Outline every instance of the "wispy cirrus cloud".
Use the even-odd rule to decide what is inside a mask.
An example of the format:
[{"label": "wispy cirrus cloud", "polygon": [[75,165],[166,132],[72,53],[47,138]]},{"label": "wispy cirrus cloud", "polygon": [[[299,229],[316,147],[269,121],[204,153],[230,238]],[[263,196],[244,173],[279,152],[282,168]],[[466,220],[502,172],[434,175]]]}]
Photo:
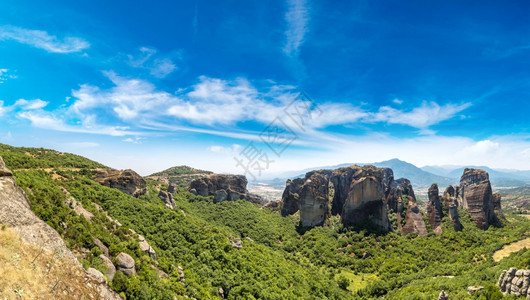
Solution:
[{"label": "wispy cirrus cloud", "polygon": [[283,49],[284,53],[290,56],[295,56],[299,53],[299,49],[303,42],[307,31],[308,30],[307,26],[309,19],[309,11],[308,7],[307,0],[287,0],[288,9],[285,15],[285,19],[287,23],[287,28],[285,32],[285,36],[286,40]]},{"label": "wispy cirrus cloud", "polygon": [[[48,129],[75,132],[85,132],[114,135],[144,135],[149,131],[168,132],[181,131],[251,140],[259,139],[258,132],[241,130],[241,123],[252,122],[267,125],[278,117],[282,117],[283,124],[305,136],[324,134],[329,126],[344,126],[352,124],[368,124],[381,123],[406,125],[426,132],[432,126],[456,116],[462,111],[469,107],[470,103],[458,104],[449,103],[441,105],[435,102],[423,102],[419,107],[398,109],[388,106],[381,107],[374,112],[348,103],[324,102],[313,108],[308,100],[299,100],[303,107],[309,107],[310,121],[304,129],[297,127],[296,121],[286,116],[286,107],[295,100],[298,94],[295,87],[279,85],[273,82],[257,87],[245,78],[226,80],[201,76],[196,84],[173,93],[157,89],[155,85],[145,80],[122,77],[113,72],[103,72],[114,85],[108,89],[86,84],[72,92],[73,99],[68,106],[63,106],[60,112],[43,110],[47,103],[39,99],[29,101],[21,99],[9,108],[16,106],[23,110],[18,117],[29,120],[34,126]],[[335,135],[327,133],[323,138],[330,141],[336,139]]]},{"label": "wispy cirrus cloud", "polygon": [[128,60],[130,65],[136,68],[141,68],[149,70],[150,74],[158,78],[164,78],[178,69],[178,68],[174,61],[168,57],[155,57],[157,50],[147,47],[141,47],[139,55],[128,55]]},{"label": "wispy cirrus cloud", "polygon": [[4,68],[0,68],[0,84],[3,83],[9,79],[13,79],[17,78],[17,76],[12,74],[8,74],[9,70]]},{"label": "wispy cirrus cloud", "polygon": [[56,36],[52,35],[45,31],[28,29],[9,25],[0,26],[0,40],[14,40],[20,43],[30,45],[37,48],[43,49],[52,53],[70,53],[82,51],[90,47],[90,43],[83,39],[78,37],[66,36],[61,39]]}]

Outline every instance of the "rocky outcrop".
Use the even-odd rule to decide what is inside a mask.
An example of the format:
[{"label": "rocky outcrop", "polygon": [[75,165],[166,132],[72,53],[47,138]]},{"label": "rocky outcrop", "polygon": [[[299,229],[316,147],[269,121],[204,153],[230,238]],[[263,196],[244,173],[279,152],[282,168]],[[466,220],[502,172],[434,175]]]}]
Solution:
[{"label": "rocky outcrop", "polygon": [[109,280],[110,281],[112,281],[116,272],[116,269],[114,265],[110,259],[106,256],[102,254],[99,257],[102,261],[105,266],[106,266],[106,270],[105,274]]},{"label": "rocky outcrop", "polygon": [[189,191],[195,194],[200,195],[205,197],[213,195],[214,197],[214,202],[231,201],[242,199],[258,204],[262,204],[263,200],[259,196],[249,193],[247,189],[247,179],[241,175],[228,175],[212,174],[193,180],[190,184]]},{"label": "rocky outcrop", "polygon": [[16,181],[11,172],[5,165],[4,161],[0,158],[0,224],[7,225],[16,231],[25,242],[35,245],[44,250],[51,253],[58,253],[69,261],[72,267],[80,271],[75,273],[84,277],[83,282],[92,282],[101,298],[106,299],[122,299],[114,292],[104,283],[93,280],[91,275],[85,271],[66,246],[64,242],[56,231],[37,217],[31,210],[29,201],[23,190],[17,186]]},{"label": "rocky outcrop", "polygon": [[134,276],[136,275],[135,262],[133,258],[129,255],[125,253],[121,252],[116,258],[117,262],[117,268],[118,270],[123,272],[125,275],[130,276]]},{"label": "rocky outcrop", "polygon": [[444,209],[447,213],[448,216],[451,221],[454,231],[462,231],[462,226],[459,220],[458,207],[458,202],[456,196],[456,192],[457,192],[453,186],[448,186],[444,192],[443,197],[443,205]]},{"label": "rocky outcrop", "polygon": [[427,236],[428,234],[426,226],[416,201],[412,196],[408,196],[407,212],[406,210],[405,224],[402,229],[402,234],[405,235],[412,233],[416,233],[421,236]]},{"label": "rocky outcrop", "polygon": [[175,202],[171,193],[161,190],[159,191],[158,197],[165,203],[166,207],[171,208],[169,209],[174,209],[175,205]]},{"label": "rocky outcrop", "polygon": [[101,170],[96,173],[94,177],[94,180],[99,183],[108,187],[115,188],[131,196],[138,197],[147,193],[147,185],[145,180],[138,174],[134,171],[129,169],[125,170],[105,169],[107,170]]},{"label": "rocky outcrop", "polygon": [[297,178],[293,180],[288,179],[286,183],[286,187],[282,195],[281,215],[284,216],[291,215],[295,213],[299,210],[299,193],[304,182],[304,178]]},{"label": "rocky outcrop", "polygon": [[477,227],[483,230],[487,229],[492,224],[498,223],[498,219],[494,210],[493,197],[491,185],[488,174],[486,171],[478,169],[467,169],[466,167],[460,181],[460,187],[458,197],[459,206],[464,210],[468,210]]},{"label": "rocky outcrop", "polygon": [[497,284],[500,288],[501,292],[506,295],[507,294],[515,295],[517,297],[530,297],[530,270],[518,270],[515,268],[511,268],[508,270],[504,270],[500,276]]},{"label": "rocky outcrop", "polygon": [[319,173],[313,173],[305,182],[301,190],[299,201],[301,226],[318,226],[323,224],[328,215],[328,203],[330,203],[329,194],[329,178],[327,175]]},{"label": "rocky outcrop", "polygon": [[155,250],[150,246],[142,235],[138,235],[140,249],[147,254],[153,259],[156,260],[157,258]]},{"label": "rocky outcrop", "polygon": [[447,300],[449,299],[449,295],[443,290],[442,290],[439,295],[438,298],[438,300]]},{"label": "rocky outcrop", "polygon": [[93,238],[93,241],[96,246],[102,251],[105,256],[110,258],[110,255],[108,247],[105,246],[102,241],[96,238]]},{"label": "rocky outcrop", "polygon": [[427,205],[427,214],[431,227],[433,231],[436,235],[442,235],[442,219],[443,215],[441,202],[440,201],[438,185],[436,184],[432,184],[428,191],[428,195],[429,201]]},{"label": "rocky outcrop", "polygon": [[[388,214],[391,211],[397,212],[399,218],[404,206],[401,199],[405,196],[410,197],[413,207],[416,202],[410,181],[403,179],[394,180],[392,169],[384,168],[378,168],[371,166],[353,166],[333,170],[319,170],[308,172],[305,177],[292,180],[288,180],[282,198],[281,216],[290,215],[300,211],[300,221],[302,226],[321,226],[330,215],[339,215],[343,224],[347,226],[358,225],[369,221],[384,230],[390,230],[390,225]],[[421,214],[417,209],[418,218],[409,217],[418,223],[422,220]],[[421,224],[416,224],[413,228],[422,228]],[[414,214],[417,210],[412,208],[410,214]]]},{"label": "rocky outcrop", "polygon": [[494,211],[498,219],[501,219],[505,221],[507,220],[503,213],[501,206],[501,200],[502,198],[500,194],[496,193],[494,194],[493,195],[493,203]]}]

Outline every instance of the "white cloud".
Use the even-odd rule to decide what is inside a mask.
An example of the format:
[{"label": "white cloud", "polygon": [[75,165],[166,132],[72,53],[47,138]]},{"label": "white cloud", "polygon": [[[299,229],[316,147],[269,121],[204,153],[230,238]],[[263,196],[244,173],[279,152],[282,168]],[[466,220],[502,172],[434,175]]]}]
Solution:
[{"label": "white cloud", "polygon": [[392,101],[396,104],[400,104],[398,105],[403,104],[403,100],[397,99],[397,98]]},{"label": "white cloud", "polygon": [[121,136],[139,134],[136,132],[128,131],[129,127],[111,126],[100,126],[100,125],[92,127],[88,126],[77,127],[66,124],[62,119],[46,113],[35,113],[30,111],[18,112],[18,116],[23,119],[29,120],[33,126],[40,128],[58,131],[67,132],[79,133],[98,134],[116,136]]},{"label": "white cloud", "polygon": [[30,100],[20,99],[15,102],[14,106],[16,106],[20,107],[25,110],[30,110],[41,109],[47,106],[48,102],[38,99]]},{"label": "white cloud", "polygon": [[140,47],[140,54],[136,56],[128,55],[129,64],[136,68],[140,68],[149,70],[150,74],[158,78],[164,78],[173,72],[178,69],[175,63],[171,59],[167,57],[159,58],[152,58],[157,54],[157,50],[152,48],[146,47]]},{"label": "white cloud", "polygon": [[3,83],[9,79],[13,79],[17,78],[17,76],[12,74],[7,74],[9,70],[4,68],[0,68],[0,84]]},{"label": "white cloud", "polygon": [[241,145],[237,144],[234,144],[229,147],[221,146],[219,145],[215,145],[208,147],[208,151],[221,154],[230,155],[236,155],[241,151],[243,147]]},{"label": "white cloud", "polygon": [[457,114],[471,106],[471,103],[466,103],[458,105],[452,104],[448,104],[441,106],[437,103],[432,101],[428,102],[424,101],[420,107],[414,108],[410,111],[399,110],[388,106],[381,107],[377,113],[372,113],[369,117],[365,118],[365,121],[370,122],[385,122],[389,124],[397,124],[406,125],[421,129],[427,128],[431,126],[452,118]]},{"label": "white cloud", "polygon": [[285,19],[287,23],[287,29],[285,32],[286,41],[283,49],[284,53],[290,56],[298,54],[299,48],[302,44],[305,36],[308,29],[307,24],[309,20],[309,11],[307,5],[307,0],[287,0],[288,9],[285,15]]},{"label": "white cloud", "polygon": [[90,47],[89,43],[81,38],[68,36],[64,37],[62,40],[54,36],[49,34],[45,31],[37,30],[31,30],[13,26],[6,25],[4,26],[0,26],[0,40],[15,40],[20,43],[29,45],[55,53],[66,53],[79,52]]},{"label": "white cloud", "polygon": [[134,138],[130,137],[122,140],[124,142],[136,144],[141,144],[143,139],[142,137],[136,137]]}]

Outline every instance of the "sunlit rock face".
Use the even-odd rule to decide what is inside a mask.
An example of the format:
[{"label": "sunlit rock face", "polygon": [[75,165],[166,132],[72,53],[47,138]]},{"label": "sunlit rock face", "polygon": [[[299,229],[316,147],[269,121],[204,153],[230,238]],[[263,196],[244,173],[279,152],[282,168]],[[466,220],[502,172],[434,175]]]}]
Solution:
[{"label": "sunlit rock face", "polygon": [[378,168],[371,166],[353,166],[333,170],[319,170],[308,172],[305,177],[287,181],[282,198],[282,206],[281,210],[283,217],[300,211],[300,221],[302,226],[318,226],[324,224],[327,218],[332,215],[337,215],[341,217],[341,222],[347,226],[357,225],[370,222],[385,230],[390,230],[390,224],[388,216],[389,211],[397,212],[403,210],[402,196],[410,196],[415,204],[414,192],[409,180],[402,178],[395,181],[391,168]]},{"label": "sunlit rock face", "polygon": [[262,204],[263,199],[256,195],[249,193],[247,189],[247,184],[248,182],[245,176],[240,175],[218,174],[213,174],[195,179],[190,184],[189,188],[190,192],[206,197],[212,195],[214,196],[214,202],[233,201],[241,199],[255,203]]},{"label": "sunlit rock face", "polygon": [[442,235],[442,219],[443,215],[442,206],[440,201],[438,185],[436,184],[432,184],[428,191],[428,195],[429,201],[427,205],[427,214],[431,227],[436,235]]},{"label": "sunlit rock face", "polygon": [[458,203],[456,195],[457,191],[453,186],[448,186],[444,192],[443,197],[443,204],[444,210],[448,215],[453,227],[454,231],[462,231],[462,226],[459,220],[458,209]]},{"label": "sunlit rock face", "polygon": [[468,210],[477,227],[483,230],[487,229],[492,224],[498,223],[498,219],[494,210],[493,195],[488,173],[486,171],[479,169],[465,169],[460,181],[460,187],[458,197],[459,206],[464,210]]}]

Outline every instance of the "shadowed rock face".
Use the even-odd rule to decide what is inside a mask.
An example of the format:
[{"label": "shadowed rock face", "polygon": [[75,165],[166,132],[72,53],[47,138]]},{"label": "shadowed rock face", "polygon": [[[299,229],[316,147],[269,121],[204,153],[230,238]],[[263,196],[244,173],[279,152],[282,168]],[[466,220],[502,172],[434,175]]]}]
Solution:
[{"label": "shadowed rock face", "polygon": [[411,196],[407,196],[408,198],[407,210],[405,220],[405,224],[402,229],[402,234],[405,235],[412,233],[417,233],[421,236],[427,236],[428,232],[422,215],[417,204],[415,199]]},{"label": "shadowed rock face", "polygon": [[442,219],[443,215],[442,208],[439,195],[439,190],[437,184],[432,184],[428,191],[429,202],[427,206],[427,214],[431,227],[436,235],[441,235],[442,231]]},{"label": "shadowed rock face", "polygon": [[458,209],[458,204],[456,196],[456,191],[454,187],[452,186],[448,186],[445,191],[443,196],[444,204],[444,208],[448,215],[451,221],[453,227],[455,231],[460,231],[462,230],[462,226],[459,220]]},{"label": "shadowed rock face", "polygon": [[464,209],[469,211],[471,216],[477,227],[483,230],[487,229],[490,224],[498,223],[498,220],[494,210],[493,198],[491,186],[488,173],[486,171],[478,169],[465,169],[460,182],[460,188],[458,197],[459,205]]},{"label": "shadowed rock face", "polygon": [[95,181],[101,184],[111,188],[115,188],[131,196],[138,197],[147,193],[147,185],[145,180],[138,174],[134,171],[129,169],[123,170],[107,169],[109,170],[101,170],[96,173],[94,177]]},{"label": "shadowed rock face", "polygon": [[501,195],[497,193],[493,194],[493,203],[494,211],[496,215],[498,218],[506,221],[506,218],[503,213],[501,207]]},{"label": "shadowed rock face", "polygon": [[401,200],[402,195],[410,195],[415,204],[414,192],[410,183],[407,179],[394,180],[392,169],[378,168],[371,166],[351,166],[334,170],[320,170],[308,172],[305,177],[292,180],[288,180],[282,198],[282,207],[281,211],[283,216],[293,214],[300,210],[301,222],[303,226],[313,226],[323,224],[329,214],[341,216],[342,223],[347,226],[360,224],[368,220],[385,230],[389,230],[388,209],[396,211],[403,207]]},{"label": "shadowed rock face", "polygon": [[244,199],[257,204],[262,204],[262,198],[256,195],[248,193],[247,188],[247,180],[245,176],[239,175],[228,175],[212,174],[193,180],[190,184],[189,188],[190,192],[206,197],[212,195],[214,196],[214,202],[231,201],[240,199]]}]

